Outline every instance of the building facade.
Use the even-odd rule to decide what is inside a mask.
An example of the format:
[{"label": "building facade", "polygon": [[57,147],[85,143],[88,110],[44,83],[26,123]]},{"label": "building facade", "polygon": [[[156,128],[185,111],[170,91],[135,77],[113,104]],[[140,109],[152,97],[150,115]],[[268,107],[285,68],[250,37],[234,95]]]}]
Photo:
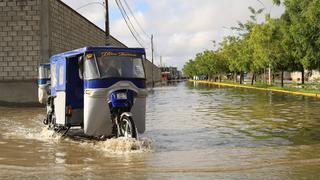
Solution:
[{"label": "building facade", "polygon": [[[312,71],[305,70],[305,74],[304,72],[305,77],[305,81],[314,82],[320,82],[320,72],[316,70],[312,70]],[[301,82],[302,77],[302,73],[300,72],[292,72],[291,74],[291,78],[293,82]]]},{"label": "building facade", "polygon": [[[114,46],[127,47],[122,43],[110,35],[108,39],[104,31],[59,0],[2,0],[0,3],[0,102],[5,103],[29,103],[34,104],[37,100],[37,68],[40,63],[48,62],[51,55],[86,46],[102,46],[108,44]],[[145,62],[147,68],[157,71],[158,69],[148,61]],[[147,74],[148,81],[150,81],[150,73]],[[159,74],[155,79],[160,78]]]}]

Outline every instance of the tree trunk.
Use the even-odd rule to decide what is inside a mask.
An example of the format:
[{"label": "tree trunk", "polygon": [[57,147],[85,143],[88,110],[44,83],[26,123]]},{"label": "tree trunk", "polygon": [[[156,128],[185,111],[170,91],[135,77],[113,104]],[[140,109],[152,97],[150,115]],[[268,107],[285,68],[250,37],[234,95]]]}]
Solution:
[{"label": "tree trunk", "polygon": [[284,71],[282,69],[281,74],[281,87],[284,87]]},{"label": "tree trunk", "polygon": [[243,84],[243,73],[241,71],[240,76],[240,84]]},{"label": "tree trunk", "polygon": [[244,85],[244,73],[242,73],[242,82]]},{"label": "tree trunk", "polygon": [[236,84],[238,81],[237,77],[237,73],[234,73],[235,81]]},{"label": "tree trunk", "polygon": [[222,78],[220,74],[219,76],[219,80],[220,84],[222,82]]},{"label": "tree trunk", "polygon": [[272,83],[275,83],[275,74],[273,74],[272,77]]},{"label": "tree trunk", "polygon": [[253,73],[251,83],[251,85],[254,85],[255,75],[255,73]]},{"label": "tree trunk", "polygon": [[264,74],[263,79],[264,77],[264,82],[267,83],[267,82],[266,69],[264,67]]},{"label": "tree trunk", "polygon": [[305,76],[304,69],[300,72],[302,73],[301,82],[303,84],[305,84]]}]

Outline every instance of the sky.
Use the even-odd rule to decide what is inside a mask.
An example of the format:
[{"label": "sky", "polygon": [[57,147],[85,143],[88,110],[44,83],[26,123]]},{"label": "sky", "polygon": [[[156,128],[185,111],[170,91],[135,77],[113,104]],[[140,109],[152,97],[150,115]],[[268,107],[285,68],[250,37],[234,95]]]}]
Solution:
[{"label": "sky", "polygon": [[[284,7],[272,6],[272,0],[234,0],[126,0],[133,12],[133,15],[127,10],[132,21],[141,38],[141,43],[146,50],[148,59],[151,59],[151,45],[150,34],[154,35],[155,58],[154,63],[160,66],[160,56],[162,56],[162,65],[167,66],[175,66],[182,70],[184,64],[190,59],[194,58],[196,54],[207,49],[213,49],[213,41],[219,42],[227,35],[237,34],[237,32],[230,29],[230,27],[236,26],[238,21],[244,22],[249,19],[250,13],[247,7],[251,6],[256,9],[265,8],[265,13],[271,12],[271,17],[279,17],[284,11]],[[103,5],[104,0],[61,0],[101,28],[104,29],[105,13]],[[111,35],[130,47],[141,47],[130,33],[114,0],[109,0],[110,31]],[[134,20],[133,16],[136,18],[143,30],[140,29],[138,24]],[[265,15],[260,15],[259,21],[263,21]],[[100,2],[101,4],[97,3],[92,4],[85,6],[87,4],[93,2]],[[122,0],[123,5],[125,0]]]}]

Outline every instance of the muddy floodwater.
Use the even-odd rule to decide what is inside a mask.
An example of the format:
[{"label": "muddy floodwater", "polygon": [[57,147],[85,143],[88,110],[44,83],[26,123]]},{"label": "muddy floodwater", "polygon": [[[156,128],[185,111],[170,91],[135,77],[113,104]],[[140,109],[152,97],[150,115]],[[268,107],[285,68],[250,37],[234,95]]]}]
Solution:
[{"label": "muddy floodwater", "polygon": [[147,101],[147,132],[141,136],[139,141],[127,139],[116,139],[100,142],[76,137],[71,134],[65,138],[46,129],[42,123],[45,113],[45,108],[16,108],[0,107],[0,179],[135,179],[139,180],[148,179],[312,179],[318,179],[320,175],[320,99],[259,91],[211,86],[189,83],[180,83],[174,85],[159,87],[150,92]]}]

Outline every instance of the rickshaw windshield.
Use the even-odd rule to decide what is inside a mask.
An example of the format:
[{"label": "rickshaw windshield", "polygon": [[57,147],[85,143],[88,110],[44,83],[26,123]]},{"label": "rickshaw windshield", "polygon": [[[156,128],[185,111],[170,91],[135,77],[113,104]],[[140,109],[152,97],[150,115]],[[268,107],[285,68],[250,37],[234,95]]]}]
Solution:
[{"label": "rickshaw windshield", "polygon": [[112,54],[102,53],[96,53],[95,56],[95,61],[89,60],[88,59],[85,66],[91,66],[86,68],[85,67],[85,79],[102,78],[145,78],[145,75],[143,63],[143,56],[141,55],[118,53],[119,54],[110,53]]},{"label": "rickshaw windshield", "polygon": [[145,75],[141,57],[132,57],[112,56],[109,56],[105,57],[99,57],[97,58],[97,62],[99,69],[100,75],[102,78],[113,77],[118,78],[116,77],[123,78],[145,78]]}]

